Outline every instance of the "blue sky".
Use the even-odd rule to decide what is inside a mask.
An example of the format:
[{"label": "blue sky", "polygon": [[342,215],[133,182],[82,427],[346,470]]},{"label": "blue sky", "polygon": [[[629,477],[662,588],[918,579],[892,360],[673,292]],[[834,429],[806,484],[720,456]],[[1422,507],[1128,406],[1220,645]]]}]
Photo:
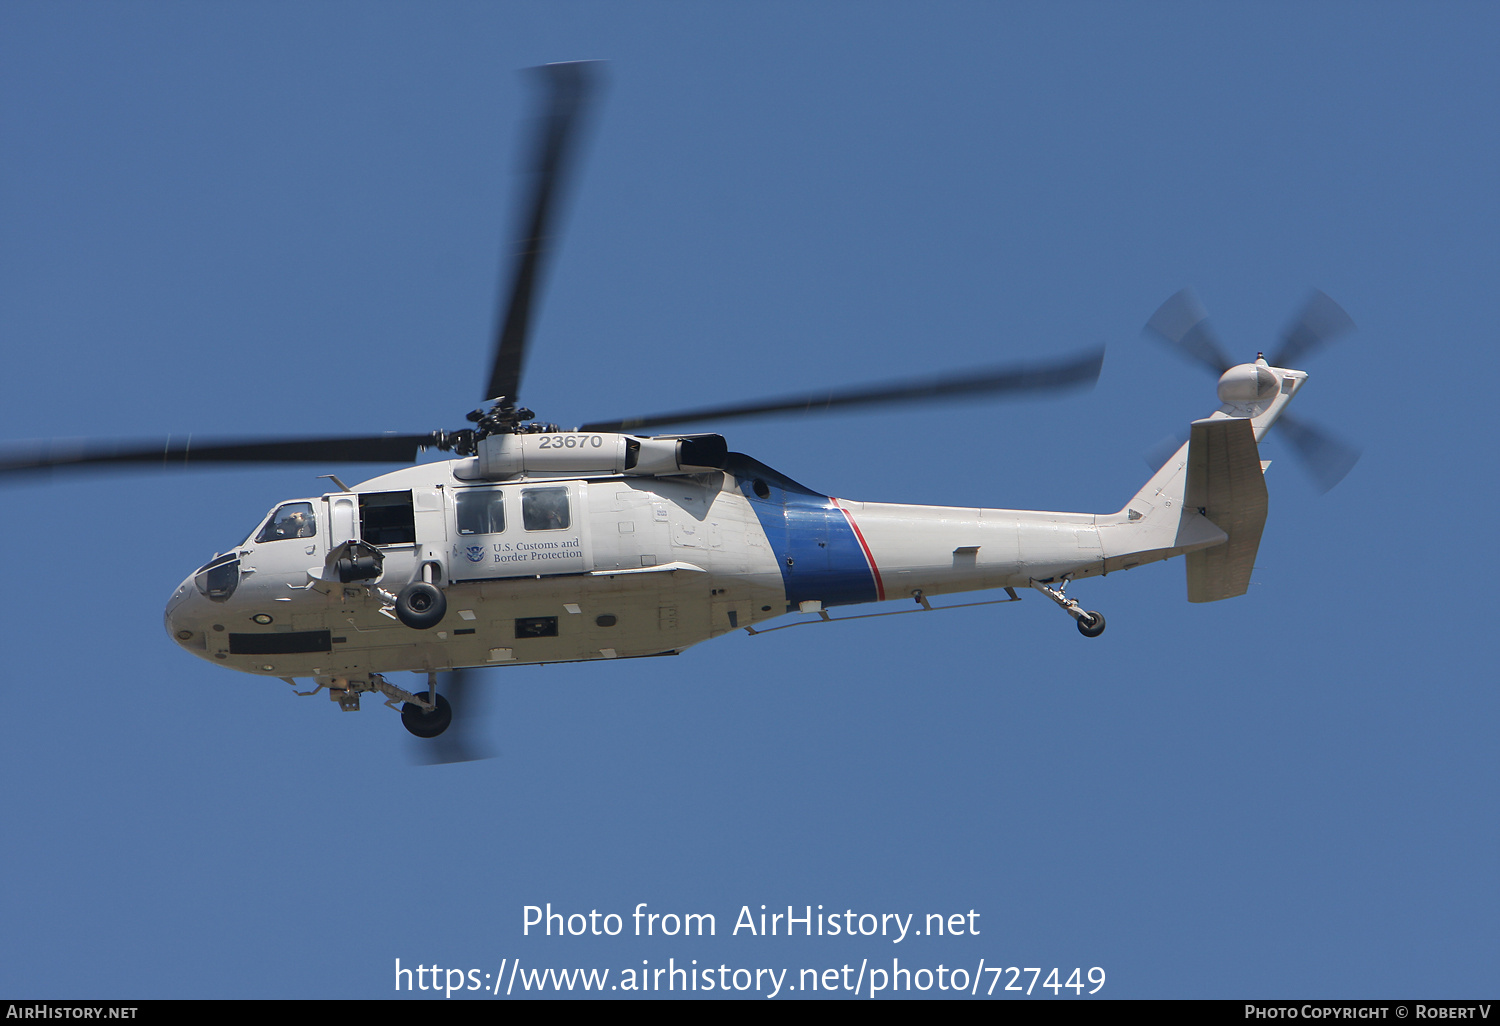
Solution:
[{"label": "blue sky", "polygon": [[[0,439],[453,429],[479,396],[530,91],[517,69],[556,59],[608,58],[608,81],[552,270],[522,397],[545,418],[567,423],[1109,347],[1097,390],[1058,399],[726,425],[731,445],[831,495],[857,499],[1090,511],[1115,511],[1147,477],[1142,451],[1215,407],[1212,378],[1138,335],[1158,303],[1192,285],[1238,357],[1266,349],[1312,286],[1340,301],[1360,330],[1312,359],[1296,411],[1362,444],[1365,458],[1337,490],[1320,497],[1277,440],[1266,443],[1272,508],[1249,595],[1208,606],[1187,604],[1180,560],[1077,586],[1110,629],[1092,642],[1038,595],[1018,604],[717,640],[666,661],[498,670],[487,683],[485,726],[500,756],[478,764],[415,766],[397,718],[373,702],[357,715],[185,656],[161,631],[161,610],[174,585],[281,499],[319,493],[326,466],[67,478],[4,487],[7,565],[0,634],[13,691],[0,746],[8,799],[0,841],[0,993],[40,997],[380,997],[392,993],[394,962],[470,968],[702,964],[800,969],[857,965],[1104,967],[1111,997],[1457,997],[1493,994],[1497,981],[1497,705],[1491,647],[1495,435],[1482,390],[1495,381],[1497,12],[1487,4],[50,4],[0,8],[0,346]],[[741,905],[885,914],[979,912],[980,935],[905,940],[729,936]],[[715,938],[524,938],[523,906],[715,914]]]}]

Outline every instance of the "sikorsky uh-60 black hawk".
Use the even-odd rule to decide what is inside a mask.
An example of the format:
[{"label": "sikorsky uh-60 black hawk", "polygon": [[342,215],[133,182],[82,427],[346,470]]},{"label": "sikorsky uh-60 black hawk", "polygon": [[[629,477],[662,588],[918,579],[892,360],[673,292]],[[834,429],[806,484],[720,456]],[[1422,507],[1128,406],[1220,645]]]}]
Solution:
[{"label": "sikorsky uh-60 black hawk", "polygon": [[[829,608],[903,598],[928,611],[931,596],[1002,588],[1008,603],[1025,587],[1050,597],[1091,639],[1105,631],[1104,617],[1065,595],[1067,583],[1186,554],[1189,600],[1212,601],[1245,593],[1266,517],[1267,494],[1257,442],[1279,418],[1330,486],[1353,464],[1353,451],[1282,413],[1308,376],[1285,366],[1351,325],[1341,309],[1318,293],[1286,335],[1278,355],[1233,367],[1209,331],[1202,310],[1185,291],[1165,303],[1147,327],[1219,372],[1220,410],[1191,426],[1191,436],[1117,513],[1091,514],[868,503],[831,498],[729,448],[719,434],[647,435],[649,429],[763,414],[1062,389],[1093,384],[1102,365],[1103,350],[1044,365],[976,370],[943,378],[585,425],[571,431],[538,422],[517,401],[529,327],[566,173],[596,72],[584,61],[539,68],[546,95],[519,249],[499,323],[484,407],[469,414],[470,428],[405,436],[193,443],[47,445],[0,455],[0,474],[101,464],[155,465],[230,462],[413,462],[424,448],[450,452],[454,459],[412,465],[353,486],[278,504],[244,541],[187,576],[166,605],[166,629],[182,648],[215,664],[291,682],[308,677],[346,710],[358,710],[362,693],[379,692],[418,737],[434,738],[448,728],[454,710],[435,687],[438,672],[480,667],[666,655],[794,611],[815,615],[784,627],[827,620]],[[427,687],[411,693],[385,678],[393,670],[427,674]]]}]

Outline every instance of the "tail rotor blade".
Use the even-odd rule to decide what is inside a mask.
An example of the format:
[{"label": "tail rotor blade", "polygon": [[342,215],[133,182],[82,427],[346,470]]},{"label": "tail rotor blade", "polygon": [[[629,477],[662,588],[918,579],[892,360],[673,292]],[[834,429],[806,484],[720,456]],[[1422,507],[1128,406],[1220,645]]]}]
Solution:
[{"label": "tail rotor blade", "polygon": [[486,687],[478,682],[476,672],[471,669],[458,669],[439,682],[439,689],[453,709],[453,718],[448,728],[438,737],[430,739],[409,738],[411,760],[422,765],[431,765],[484,760],[494,757],[497,753],[485,730],[483,711],[487,704],[484,699]]},{"label": "tail rotor blade", "polygon": [[1181,448],[1189,439],[1189,434],[1185,432],[1178,432],[1164,437],[1144,452],[1143,458],[1150,469],[1154,472],[1163,467]]},{"label": "tail rotor blade", "polygon": [[1177,351],[1209,367],[1218,376],[1233,365],[1209,324],[1206,311],[1191,289],[1182,289],[1161,305],[1145,326],[1145,330],[1156,335]]},{"label": "tail rotor blade", "polygon": [[1321,492],[1325,493],[1340,483],[1358,461],[1361,454],[1359,450],[1306,421],[1282,412],[1277,423],[1315,481]]},{"label": "tail rotor blade", "polygon": [[490,376],[482,399],[506,398],[513,404],[518,393],[530,330],[533,306],[538,294],[552,243],[557,207],[567,184],[580,127],[585,118],[601,61],[548,64],[536,69],[549,92],[544,113],[537,123],[533,146],[531,193],[522,208],[519,239],[508,295],[498,324]]},{"label": "tail rotor blade", "polygon": [[1283,333],[1281,345],[1271,361],[1272,365],[1285,368],[1297,367],[1305,358],[1330,341],[1352,330],[1356,325],[1341,306],[1321,291],[1315,290],[1299,314]]}]

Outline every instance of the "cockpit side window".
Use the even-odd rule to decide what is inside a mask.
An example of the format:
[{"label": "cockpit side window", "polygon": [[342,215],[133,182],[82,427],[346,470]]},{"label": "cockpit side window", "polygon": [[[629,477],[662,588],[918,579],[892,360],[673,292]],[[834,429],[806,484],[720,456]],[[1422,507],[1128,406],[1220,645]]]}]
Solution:
[{"label": "cockpit side window", "polygon": [[456,492],[456,520],[460,535],[502,533],[505,529],[504,495],[499,489],[467,489]]},{"label": "cockpit side window", "polygon": [[570,514],[567,487],[548,487],[522,490],[522,511],[524,528],[528,531],[554,530],[567,529],[570,525]]},{"label": "cockpit side window", "polygon": [[278,507],[253,540],[259,543],[290,539],[315,537],[317,532],[315,516],[311,502],[292,502]]}]

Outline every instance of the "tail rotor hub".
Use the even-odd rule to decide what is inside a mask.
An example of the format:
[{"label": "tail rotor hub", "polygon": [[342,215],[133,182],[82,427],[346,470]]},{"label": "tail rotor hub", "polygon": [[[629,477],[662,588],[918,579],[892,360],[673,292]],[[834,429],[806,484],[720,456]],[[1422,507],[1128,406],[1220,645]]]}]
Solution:
[{"label": "tail rotor hub", "polygon": [[1218,382],[1217,393],[1222,402],[1243,404],[1264,402],[1273,398],[1280,390],[1280,380],[1261,355],[1255,362],[1233,366],[1222,374]]}]

